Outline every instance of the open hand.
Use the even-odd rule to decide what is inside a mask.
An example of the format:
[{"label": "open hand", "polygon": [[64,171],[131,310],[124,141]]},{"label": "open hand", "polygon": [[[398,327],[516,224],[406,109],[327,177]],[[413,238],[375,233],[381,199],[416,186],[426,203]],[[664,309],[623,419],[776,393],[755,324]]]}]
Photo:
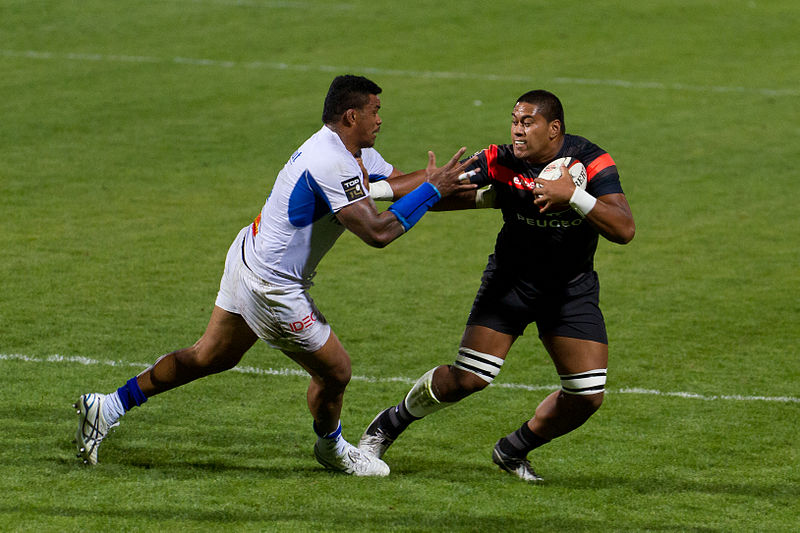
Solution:
[{"label": "open hand", "polygon": [[459,162],[459,158],[465,153],[466,147],[460,148],[444,166],[437,168],[435,154],[431,151],[428,152],[429,161],[426,170],[426,180],[437,188],[442,197],[468,190],[473,190],[477,188],[477,184],[473,184],[466,180],[463,181],[458,178],[464,173],[466,168],[476,161],[477,157],[473,157],[463,162]]}]

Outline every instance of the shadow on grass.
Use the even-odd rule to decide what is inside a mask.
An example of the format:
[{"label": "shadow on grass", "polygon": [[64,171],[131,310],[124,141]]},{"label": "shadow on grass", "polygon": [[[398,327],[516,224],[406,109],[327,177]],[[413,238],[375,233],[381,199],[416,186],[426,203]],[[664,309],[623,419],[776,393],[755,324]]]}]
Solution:
[{"label": "shadow on grass", "polygon": [[392,470],[392,475],[412,478],[417,477],[462,483],[479,482],[484,483],[490,480],[503,484],[508,483],[519,484],[522,489],[545,490],[549,488],[563,490],[599,490],[620,489],[643,495],[673,495],[677,493],[724,494],[755,498],[773,499],[777,497],[800,499],[800,485],[777,480],[767,480],[760,478],[704,481],[684,478],[676,475],[660,475],[656,472],[643,473],[633,472],[628,476],[610,475],[599,471],[580,475],[557,475],[536,470],[546,479],[543,483],[531,484],[521,481],[514,476],[502,471],[488,460],[486,465],[472,468],[465,468],[463,463],[456,461],[430,460],[416,457],[406,461],[395,461],[385,457]]},{"label": "shadow on grass", "polygon": [[717,495],[722,494],[740,496],[750,498],[762,498],[771,500],[781,496],[796,499],[800,498],[800,485],[787,483],[779,481],[770,481],[759,478],[748,480],[704,481],[691,480],[673,476],[643,475],[632,475],[631,477],[609,476],[599,473],[595,475],[571,476],[564,476],[558,479],[551,479],[549,484],[564,489],[578,487],[591,490],[606,489],[617,487],[624,488],[638,494],[655,495],[673,495],[677,493],[691,493]]},{"label": "shadow on grass", "polygon": [[[392,469],[389,479],[397,478],[407,482],[424,483],[430,481],[462,485],[494,483],[500,486],[518,485],[520,490],[621,490],[644,495],[672,495],[679,493],[740,496],[750,498],[774,499],[779,497],[800,500],[800,485],[760,479],[720,481],[707,481],[687,479],[673,475],[664,476],[653,473],[624,476],[604,474],[600,472],[582,475],[548,475],[543,483],[528,484],[490,464],[465,468],[464,462],[439,460],[387,461]],[[283,449],[267,450],[260,458],[249,454],[239,454],[229,459],[221,459],[219,455],[225,455],[225,450],[205,451],[201,453],[179,453],[170,457],[157,457],[149,450],[118,450],[107,464],[114,469],[126,468],[157,472],[166,477],[180,478],[194,478],[208,474],[242,474],[256,478],[312,480],[320,476],[327,478],[346,477],[342,474],[325,469],[316,462],[312,455],[304,450],[300,452]],[[79,465],[62,457],[52,458],[61,465],[85,468],[99,468]]]},{"label": "shadow on grass", "polygon": [[[182,508],[178,505],[119,510],[56,504],[27,506],[23,508],[0,505],[0,515],[22,513],[55,519],[71,519],[87,524],[112,521],[122,527],[126,524],[136,524],[138,530],[153,530],[157,527],[165,527],[167,531],[179,521],[181,528],[211,530],[226,526],[236,528],[247,526],[272,531],[336,531],[359,532],[440,531],[508,532],[523,531],[609,531],[610,524],[602,519],[574,516],[566,509],[563,517],[555,513],[540,517],[520,516],[497,516],[487,509],[482,516],[478,516],[475,509],[452,510],[427,510],[413,509],[401,511],[391,509],[368,512],[357,506],[328,507],[312,514],[307,507],[231,506],[225,509],[210,509]],[[720,529],[678,524],[659,524],[652,524],[657,531],[675,531],[714,532]],[[638,532],[643,530],[643,525],[615,523],[611,530],[621,532]]]}]

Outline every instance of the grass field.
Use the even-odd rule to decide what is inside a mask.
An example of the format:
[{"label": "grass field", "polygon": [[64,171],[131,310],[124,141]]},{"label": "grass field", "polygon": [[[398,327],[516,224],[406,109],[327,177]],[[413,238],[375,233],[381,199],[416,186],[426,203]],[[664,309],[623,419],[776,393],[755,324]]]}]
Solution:
[{"label": "grass field", "polygon": [[[416,2],[219,0],[83,1],[2,0],[0,8],[0,373],[0,531],[608,531],[787,532],[800,530],[800,364],[800,232],[796,166],[800,156],[800,5],[793,1],[498,2]],[[513,100],[529,88],[548,88],[563,98],[568,131],[587,136],[615,158],[637,223],[637,237],[625,248],[602,242],[596,256],[611,344],[608,394],[601,410],[583,428],[538,450],[532,458],[545,483],[531,487],[499,471],[489,459],[495,439],[518,427],[558,380],[532,329],[515,345],[495,386],[413,426],[385,456],[393,471],[386,479],[358,479],[326,472],[313,460],[311,418],[305,407],[306,378],[282,355],[259,343],[245,358],[240,368],[160,396],[126,416],[100,450],[101,465],[87,469],[75,459],[72,442],[76,417],[70,404],[83,392],[113,390],[165,352],[190,344],[202,333],[214,300],[225,252],[235,233],[258,213],[275,175],[295,148],[318,128],[324,94],[335,73],[367,74],[382,86],[383,126],[376,148],[404,171],[422,167],[431,148],[443,159],[464,144],[471,151],[507,141]],[[378,410],[400,400],[414,378],[433,366],[453,360],[469,307],[500,223],[499,212],[430,213],[407,235],[384,250],[371,249],[347,233],[323,261],[312,293],[353,357],[354,378],[345,397],[344,434],[353,442]]]}]

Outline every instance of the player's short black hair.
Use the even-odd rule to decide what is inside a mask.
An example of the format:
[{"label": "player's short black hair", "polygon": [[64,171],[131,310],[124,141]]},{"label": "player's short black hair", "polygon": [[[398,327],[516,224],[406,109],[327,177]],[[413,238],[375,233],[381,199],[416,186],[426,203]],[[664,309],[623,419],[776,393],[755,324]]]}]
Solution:
[{"label": "player's short black hair", "polygon": [[527,92],[518,98],[517,102],[527,103],[537,107],[540,114],[549,122],[558,119],[561,124],[561,134],[565,133],[565,128],[564,113],[562,105],[558,97],[549,91],[539,89]]},{"label": "player's short black hair", "polygon": [[339,75],[332,82],[324,102],[322,118],[323,123],[329,124],[337,121],[345,111],[352,108],[359,109],[368,103],[370,95],[378,95],[383,91],[378,85],[365,77],[352,75]]}]

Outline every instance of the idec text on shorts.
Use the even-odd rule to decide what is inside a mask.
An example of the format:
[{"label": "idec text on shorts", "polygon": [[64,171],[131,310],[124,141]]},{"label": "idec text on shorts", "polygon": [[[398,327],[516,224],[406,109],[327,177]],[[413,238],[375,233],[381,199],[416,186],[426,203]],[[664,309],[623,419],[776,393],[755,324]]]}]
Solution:
[{"label": "idec text on shorts", "polygon": [[303,330],[311,326],[315,321],[316,323],[317,318],[314,312],[313,312],[308,315],[302,318],[301,320],[290,323],[289,326],[292,332],[298,332]]}]

